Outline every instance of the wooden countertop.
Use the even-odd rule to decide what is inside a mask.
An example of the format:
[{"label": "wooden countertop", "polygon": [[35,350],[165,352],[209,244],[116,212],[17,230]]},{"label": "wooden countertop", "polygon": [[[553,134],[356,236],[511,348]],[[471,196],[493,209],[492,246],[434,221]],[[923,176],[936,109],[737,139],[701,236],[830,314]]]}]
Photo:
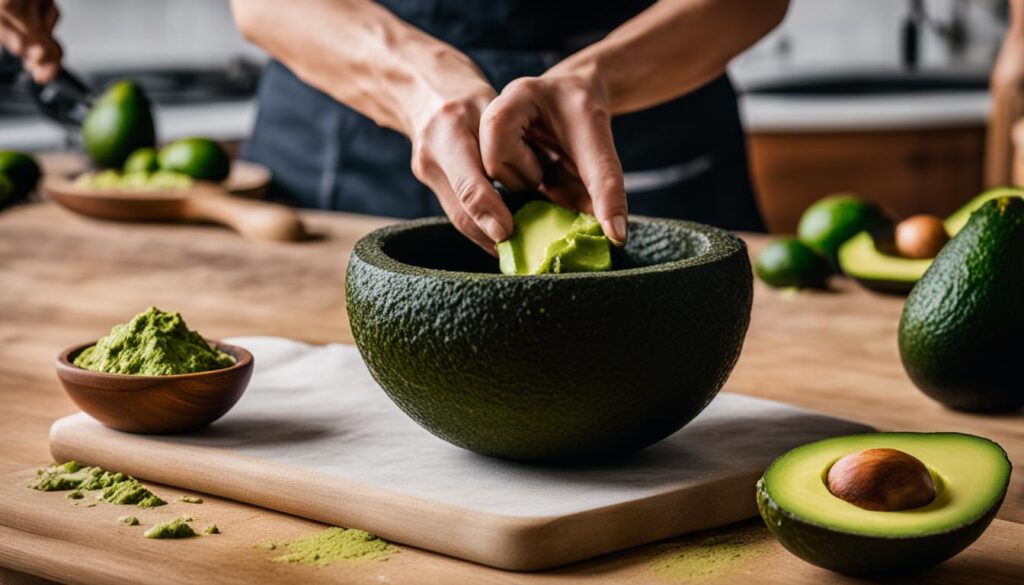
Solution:
[{"label": "wooden countertop", "polygon": [[[215,338],[256,334],[281,335],[311,342],[351,342],[344,306],[343,279],[348,253],[356,239],[387,220],[332,213],[307,213],[307,222],[323,238],[299,245],[250,242],[218,227],[105,224],[75,216],[44,203],[19,206],[0,213],[0,480],[23,481],[26,470],[49,462],[47,434],[51,421],[75,410],[54,378],[52,361],[68,345],[97,338],[113,325],[151,305],[182,311],[194,327]],[[988,417],[947,411],[913,388],[899,364],[895,335],[902,299],[872,295],[841,279],[833,292],[785,293],[757,285],[752,323],[743,353],[726,389],[784,401],[893,430],[964,431],[1000,441],[1019,468],[996,522],[972,548],[940,567],[918,577],[918,581],[936,583],[1021,583],[1024,573],[1024,413]],[[158,575],[161,583],[216,582],[318,582],[443,583],[524,582],[675,583],[687,576],[667,576],[651,568],[663,554],[706,554],[708,534],[679,538],[537,575],[505,572],[406,548],[386,562],[363,564],[340,563],[323,568],[272,564],[252,546],[263,539],[291,537],[317,529],[317,524],[270,511],[209,497],[203,507],[204,516],[215,518],[225,533],[209,546],[188,542],[156,543],[142,539],[127,552],[112,551],[114,529],[101,522],[78,522],[57,537],[43,536],[42,523],[100,512],[25,490],[52,510],[0,518],[0,581],[25,578],[22,572],[60,581],[107,583],[151,581]],[[755,548],[728,565],[692,575],[702,582],[846,583],[855,581],[809,566],[783,550],[756,520],[719,531],[720,535],[745,537]],[[756,251],[764,240],[753,235],[748,240]]]}]

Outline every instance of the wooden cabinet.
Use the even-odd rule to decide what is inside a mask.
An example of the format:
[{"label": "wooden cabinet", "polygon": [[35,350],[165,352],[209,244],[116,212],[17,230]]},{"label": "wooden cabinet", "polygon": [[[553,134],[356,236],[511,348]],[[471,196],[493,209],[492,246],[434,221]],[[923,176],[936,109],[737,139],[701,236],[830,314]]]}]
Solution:
[{"label": "wooden cabinet", "polygon": [[896,219],[916,213],[933,213],[943,218],[981,190],[985,136],[985,125],[952,128],[825,132],[751,132],[748,136],[751,169],[763,215],[770,232],[794,233],[801,213],[806,207],[824,195],[839,192],[853,192],[880,205]]}]

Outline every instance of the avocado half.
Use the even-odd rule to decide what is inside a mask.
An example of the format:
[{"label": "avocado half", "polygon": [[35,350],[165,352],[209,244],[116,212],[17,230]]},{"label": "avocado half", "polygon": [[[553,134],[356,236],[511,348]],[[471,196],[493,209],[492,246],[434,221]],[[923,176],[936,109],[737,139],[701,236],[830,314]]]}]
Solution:
[{"label": "avocado half", "polygon": [[[830,438],[801,446],[781,456],[767,469],[756,488],[758,508],[767,526],[788,550],[808,562],[837,572],[856,575],[910,572],[934,566],[962,551],[979,537],[994,517],[1006,493],[1011,473],[1011,464],[1004,450],[989,439],[959,433],[871,433]],[[936,498],[927,506],[898,512],[866,510],[833,496],[826,484],[827,472],[839,458],[858,451],[876,448],[897,449],[915,457],[927,466],[936,488]]]},{"label": "avocado half", "polygon": [[724,383],[736,362],[748,327],[752,297],[752,273],[745,244],[738,237],[719,229],[690,222],[632,217],[629,242],[613,251],[612,271],[532,275],[499,275],[497,260],[481,251],[443,219],[417,220],[377,230],[356,243],[349,263],[346,286],[348,314],[355,341],[373,377],[405,413],[437,437],[481,454],[521,460],[558,460],[612,456],[644,447],[671,435],[703,410]]},{"label": "avocado half", "polygon": [[[932,259],[907,259],[881,251],[876,247],[875,239],[870,232],[864,231],[851,238],[839,248],[838,261],[843,272],[868,289],[886,293],[907,294],[913,287],[932,263]],[[988,201],[1003,196],[1013,196],[1024,197],[1024,190],[1007,187],[1002,187],[989,190],[979,195],[949,216],[944,223],[950,236],[954,236],[966,223],[972,213]]]}]

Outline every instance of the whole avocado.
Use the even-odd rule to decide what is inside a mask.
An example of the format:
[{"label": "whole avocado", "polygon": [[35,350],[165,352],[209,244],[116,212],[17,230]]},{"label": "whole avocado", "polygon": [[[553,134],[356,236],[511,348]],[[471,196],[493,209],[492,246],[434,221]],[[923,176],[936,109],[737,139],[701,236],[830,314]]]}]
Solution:
[{"label": "whole avocado", "polygon": [[227,178],[230,172],[230,160],[227,154],[219,144],[207,138],[195,137],[177,140],[163,147],[158,154],[159,167],[163,170],[168,170],[188,175],[196,179],[219,182]]},{"label": "whole avocado", "polygon": [[6,177],[10,183],[10,191],[6,197],[0,197],[0,206],[18,201],[28,196],[36,187],[41,176],[41,171],[39,165],[33,157],[24,153],[9,150],[0,152],[0,176]]},{"label": "whole avocado", "polygon": [[781,238],[771,242],[759,255],[754,265],[755,272],[762,281],[773,287],[823,288],[827,287],[827,281],[832,272],[828,259],[796,238]]},{"label": "whole avocado", "polygon": [[98,166],[112,168],[121,167],[130,154],[139,148],[155,146],[155,128],[149,100],[140,87],[128,81],[121,81],[109,88],[95,103],[84,121],[82,133],[85,150]]},{"label": "whole avocado", "polygon": [[834,260],[841,245],[861,231],[871,231],[885,225],[889,222],[885,215],[877,206],[854,195],[833,195],[822,198],[807,208],[801,217],[798,227],[798,236],[801,241]]},{"label": "whole avocado", "polygon": [[1024,323],[1024,241],[1024,200],[1019,197],[1001,197],[985,204],[972,214],[967,224],[943,249],[911,292],[903,311],[899,328],[899,346],[902,362],[912,381],[926,394],[951,408],[972,411],[1011,411],[1024,407],[1024,390],[1019,381],[1019,339]]}]

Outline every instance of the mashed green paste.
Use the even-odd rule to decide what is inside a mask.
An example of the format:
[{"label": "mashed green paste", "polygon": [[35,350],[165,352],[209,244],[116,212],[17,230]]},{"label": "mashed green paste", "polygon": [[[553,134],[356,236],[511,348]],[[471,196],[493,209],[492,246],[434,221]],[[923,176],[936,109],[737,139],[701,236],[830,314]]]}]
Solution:
[{"label": "mashed green paste", "polygon": [[76,366],[98,372],[141,375],[177,375],[225,368],[234,364],[235,359],[207,343],[197,332],[189,329],[179,313],[161,311],[153,306],[146,311],[135,316],[130,322],[115,326],[108,335],[102,338],[94,345],[81,352],[73,361]]},{"label": "mashed green paste", "polygon": [[169,539],[186,538],[196,536],[196,534],[189,524],[192,519],[187,516],[182,516],[159,523],[144,532],[143,536],[147,538],[156,539]]},{"label": "mashed green paste", "polygon": [[361,530],[332,527],[316,533],[289,541],[263,543],[262,547],[271,550],[282,548],[289,552],[270,560],[274,562],[325,565],[344,560],[385,560],[396,550],[390,543],[370,533]]},{"label": "mashed green paste", "polygon": [[124,189],[149,191],[186,189],[192,186],[193,182],[191,177],[182,173],[164,170],[155,171],[151,173],[143,172],[120,173],[116,170],[110,169],[93,173],[84,173],[75,179],[76,186],[92,189]]},{"label": "mashed green paste", "polygon": [[83,491],[102,490],[96,499],[119,505],[136,505],[143,508],[150,508],[165,505],[165,501],[146,488],[134,478],[119,472],[110,472],[98,467],[86,467],[74,461],[68,462],[37,470],[37,478],[27,486],[40,491],[70,491],[69,499],[81,499]]}]

